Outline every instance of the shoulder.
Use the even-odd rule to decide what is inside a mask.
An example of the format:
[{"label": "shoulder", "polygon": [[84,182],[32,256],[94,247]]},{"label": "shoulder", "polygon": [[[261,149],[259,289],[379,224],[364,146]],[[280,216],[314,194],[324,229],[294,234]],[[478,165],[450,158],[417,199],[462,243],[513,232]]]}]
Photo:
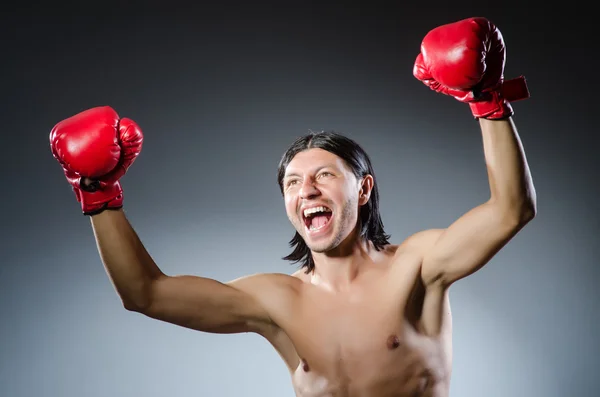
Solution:
[{"label": "shoulder", "polygon": [[246,275],[228,282],[229,285],[240,289],[260,289],[264,288],[275,289],[282,289],[295,288],[299,281],[297,278],[287,274],[281,273],[255,273],[257,274]]},{"label": "shoulder", "polygon": [[302,268],[293,273],[291,276],[293,278],[300,284],[304,284],[305,283],[310,282],[311,277],[310,273],[306,273],[306,269]]},{"label": "shoulder", "polygon": [[280,319],[289,311],[293,308],[294,302],[296,302],[301,282],[297,279],[289,275],[281,273],[258,273],[241,277],[226,283],[230,286],[246,294],[247,298],[256,301],[261,307],[265,309],[271,318],[278,324]]},{"label": "shoulder", "polygon": [[423,253],[428,251],[438,240],[445,230],[446,229],[427,229],[415,233],[406,238],[402,243],[398,245],[397,251],[404,252],[408,251],[411,252],[418,252]]},{"label": "shoulder", "polygon": [[411,234],[398,244],[388,246],[387,249],[390,253],[393,265],[404,264],[400,267],[404,268],[407,263],[414,263],[414,265],[419,267],[427,254],[436,243],[444,231],[444,229],[427,229]]}]

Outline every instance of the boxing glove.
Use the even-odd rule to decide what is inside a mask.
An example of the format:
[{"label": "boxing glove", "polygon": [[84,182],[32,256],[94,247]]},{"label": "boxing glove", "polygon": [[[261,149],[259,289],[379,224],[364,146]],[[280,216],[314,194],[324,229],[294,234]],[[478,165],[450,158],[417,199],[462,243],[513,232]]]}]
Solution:
[{"label": "boxing glove", "polygon": [[504,81],[504,70],[506,55],[506,49],[502,34],[496,26],[485,18],[475,17],[440,26],[427,33],[421,44],[421,50],[416,59],[413,70],[413,75],[433,90],[453,97],[459,101],[469,104],[474,118],[501,119],[512,116],[514,112],[510,102],[525,99],[530,96],[524,76]]},{"label": "boxing glove", "polygon": [[50,144],[53,155],[61,165],[68,181],[72,187],[84,215],[95,215],[107,209],[117,209],[123,207],[123,192],[119,180],[127,171],[142,150],[143,134],[140,128],[132,119],[120,118],[116,111],[106,105],[86,110],[56,124],[50,132]]}]

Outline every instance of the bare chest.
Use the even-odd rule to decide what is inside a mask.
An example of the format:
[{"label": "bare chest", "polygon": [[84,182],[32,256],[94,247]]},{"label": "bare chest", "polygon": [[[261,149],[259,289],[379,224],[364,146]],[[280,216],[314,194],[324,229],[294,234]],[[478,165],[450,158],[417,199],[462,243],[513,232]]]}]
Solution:
[{"label": "bare chest", "polygon": [[368,294],[349,295],[340,299],[328,299],[324,296],[307,297],[296,314],[294,324],[289,333],[301,361],[293,376],[293,382],[298,396],[380,396],[427,395],[423,392],[438,383],[437,379],[443,377],[443,345],[432,339],[420,335],[406,318],[407,300],[399,296],[391,296],[383,291],[369,291]]}]

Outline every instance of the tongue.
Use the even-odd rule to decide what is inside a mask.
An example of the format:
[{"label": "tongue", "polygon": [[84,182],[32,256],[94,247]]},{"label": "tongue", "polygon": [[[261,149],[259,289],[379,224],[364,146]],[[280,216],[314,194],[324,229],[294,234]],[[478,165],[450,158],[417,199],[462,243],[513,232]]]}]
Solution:
[{"label": "tongue", "polygon": [[319,228],[323,226],[327,221],[329,219],[329,215],[316,215],[311,218],[311,226],[315,228]]}]

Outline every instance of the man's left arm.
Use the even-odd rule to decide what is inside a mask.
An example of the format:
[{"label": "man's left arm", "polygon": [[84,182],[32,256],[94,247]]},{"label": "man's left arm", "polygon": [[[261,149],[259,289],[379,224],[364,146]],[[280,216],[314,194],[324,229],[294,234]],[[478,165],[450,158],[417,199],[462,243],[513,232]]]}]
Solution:
[{"label": "man's left arm", "polygon": [[445,230],[432,230],[418,233],[413,240],[422,256],[422,276],[424,283],[446,286],[475,272],[483,266],[536,215],[536,196],[523,148],[512,118],[514,113],[510,103],[528,98],[529,94],[524,77],[508,80],[503,78],[506,49],[501,31],[488,19],[481,17],[473,17],[436,27],[426,34],[421,44],[421,51],[417,56],[413,69],[414,76],[435,92],[448,95],[463,103],[468,103],[474,117],[478,119],[481,127],[491,195],[489,200],[463,215]]},{"label": "man's left arm", "polygon": [[523,228],[536,215],[536,195],[525,153],[513,119],[511,117],[500,120],[479,119],[483,140],[484,152],[490,187],[490,199],[466,213],[444,230],[433,230],[422,232],[423,246],[422,278],[426,285],[434,284],[446,286],[475,272],[483,266]]}]

